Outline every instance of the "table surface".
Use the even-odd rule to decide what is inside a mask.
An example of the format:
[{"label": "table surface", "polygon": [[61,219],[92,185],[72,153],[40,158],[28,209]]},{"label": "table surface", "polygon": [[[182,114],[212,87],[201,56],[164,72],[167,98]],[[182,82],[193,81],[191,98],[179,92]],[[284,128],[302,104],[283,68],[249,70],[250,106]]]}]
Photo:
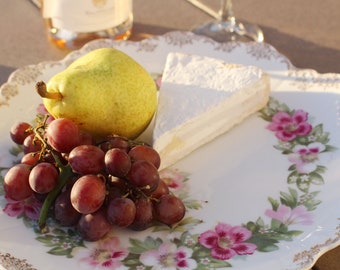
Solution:
[{"label": "table surface", "polygon": [[[309,68],[314,69],[320,73],[340,73],[340,0],[287,0],[283,1],[263,0],[234,0],[234,12],[237,18],[246,22],[258,24],[264,32],[265,41],[275,47],[279,52],[288,57],[297,68]],[[10,74],[16,69],[23,66],[51,60],[61,60],[68,52],[55,47],[47,41],[43,24],[39,11],[29,0],[0,0],[0,85],[6,82]],[[207,14],[195,8],[184,0],[134,0],[134,26],[132,40],[139,40],[147,36],[163,34],[172,30],[190,30],[195,26],[211,19]],[[340,246],[324,254],[317,262],[313,268],[315,270],[340,270]],[[217,11],[220,0],[201,0]]]}]

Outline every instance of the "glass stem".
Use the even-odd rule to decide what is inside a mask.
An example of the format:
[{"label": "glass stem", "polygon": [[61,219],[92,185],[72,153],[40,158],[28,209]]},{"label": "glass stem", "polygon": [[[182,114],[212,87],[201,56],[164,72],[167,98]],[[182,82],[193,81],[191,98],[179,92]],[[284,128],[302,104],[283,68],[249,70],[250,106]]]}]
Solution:
[{"label": "glass stem", "polygon": [[219,12],[219,16],[221,21],[226,22],[228,22],[232,24],[235,24],[235,19],[232,8],[232,0],[221,0],[221,6]]}]

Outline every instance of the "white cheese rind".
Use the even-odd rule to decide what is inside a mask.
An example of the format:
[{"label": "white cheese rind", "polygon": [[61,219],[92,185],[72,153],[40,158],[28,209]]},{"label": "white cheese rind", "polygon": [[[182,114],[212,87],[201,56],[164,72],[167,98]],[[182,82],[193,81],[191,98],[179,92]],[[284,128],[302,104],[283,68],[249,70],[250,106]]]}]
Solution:
[{"label": "white cheese rind", "polygon": [[159,93],[159,101],[156,116],[155,127],[153,133],[153,147],[159,152],[162,161],[161,168],[165,168],[172,165],[199,147],[226,132],[249,116],[263,107],[267,103],[269,96],[269,77],[259,67],[229,64],[217,59],[200,56],[189,55],[180,53],[169,53],[163,74],[161,87]]}]

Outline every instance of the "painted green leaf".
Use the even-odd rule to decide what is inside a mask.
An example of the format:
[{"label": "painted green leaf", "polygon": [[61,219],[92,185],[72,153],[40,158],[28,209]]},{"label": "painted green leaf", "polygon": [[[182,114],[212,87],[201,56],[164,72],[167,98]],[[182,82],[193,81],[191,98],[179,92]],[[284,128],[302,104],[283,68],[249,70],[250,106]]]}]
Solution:
[{"label": "painted green leaf", "polygon": [[268,122],[271,122],[272,118],[272,117],[274,114],[274,110],[269,107],[269,103],[270,104],[269,102],[266,107],[265,107],[261,110],[259,112],[259,117]]},{"label": "painted green leaf", "polygon": [[297,204],[298,200],[298,194],[295,189],[289,188],[289,193],[284,192],[280,192],[280,200],[282,204],[289,206],[292,208],[295,208]]},{"label": "painted green leaf", "polygon": [[282,151],[283,154],[290,153],[291,151],[286,149],[288,148],[284,145],[280,144],[272,146],[277,150]]},{"label": "painted green leaf", "polygon": [[268,199],[272,206],[272,208],[275,212],[279,206],[279,202],[275,199],[271,197],[268,198]]},{"label": "painted green leaf", "polygon": [[265,225],[264,221],[260,216],[256,221],[256,225],[260,226],[261,227],[265,227]]},{"label": "painted green leaf", "polygon": [[315,171],[316,173],[321,174],[325,173],[327,169],[325,166],[319,165],[318,165]]},{"label": "painted green leaf", "polygon": [[55,243],[51,241],[56,238],[54,237],[56,236],[48,235],[43,235],[45,236],[40,236],[36,237],[36,241],[37,239],[40,243],[41,242],[47,246],[54,246],[55,244]]},{"label": "painted green leaf", "polygon": [[[137,266],[141,264],[139,260],[140,254],[137,254],[129,253],[128,257],[124,260],[124,265],[130,267],[129,269],[137,269]],[[147,269],[146,267],[145,269]]]},{"label": "painted green leaf", "polygon": [[271,121],[272,117],[273,116],[269,115],[262,113],[261,115],[260,113],[260,118],[261,118],[266,121],[269,122]]},{"label": "painted green leaf", "polygon": [[[201,265],[196,269],[216,269],[228,267],[232,267],[232,266],[229,262],[220,260],[212,259],[210,259],[209,263],[207,265],[199,264]],[[206,268],[200,268],[200,266],[205,267]]]},{"label": "painted green leaf", "polygon": [[202,208],[202,206],[199,200],[189,199],[183,199],[183,202],[187,209],[192,209],[197,210],[201,208]]},{"label": "painted green leaf", "polygon": [[312,211],[316,209],[316,207],[322,202],[319,200],[312,200],[308,201],[303,204],[307,209],[308,211]]},{"label": "painted green leaf", "polygon": [[296,186],[297,184],[298,189],[302,191],[303,192],[307,193],[309,191],[310,185],[310,181],[303,181],[300,177],[297,181]]},{"label": "painted green leaf", "polygon": [[323,125],[322,124],[318,124],[314,126],[313,131],[314,134],[322,134],[323,132]]},{"label": "painted green leaf", "polygon": [[275,249],[272,248],[278,246],[274,245],[278,243],[278,241],[272,238],[270,238],[264,234],[255,234],[257,235],[253,235],[249,240],[248,238],[247,242],[255,244],[257,246],[257,250],[259,251],[266,252],[274,250],[277,250],[277,248]]},{"label": "painted green leaf", "polygon": [[257,232],[259,230],[259,226],[254,222],[252,221],[250,221],[246,223],[245,227],[252,232]]},{"label": "painted green leaf", "polygon": [[5,171],[9,168],[0,167],[0,196],[3,196],[4,194],[4,186],[3,188],[4,176],[5,174],[2,172]]},{"label": "painted green leaf", "polygon": [[308,145],[310,143],[308,137],[300,136],[295,139],[297,144],[304,145]]},{"label": "painted green leaf", "polygon": [[329,133],[327,132],[320,134],[320,136],[318,136],[317,141],[323,144],[327,144],[329,141]]},{"label": "painted green leaf", "polygon": [[288,231],[286,234],[286,235],[291,237],[295,237],[303,233],[303,231],[295,230],[290,230],[292,231]]},{"label": "painted green leaf", "polygon": [[294,168],[291,170],[294,170],[294,171],[289,174],[287,178],[287,183],[290,184],[295,184],[299,178],[299,174],[295,169],[295,164],[290,167],[294,166]]},{"label": "painted green leaf", "polygon": [[204,247],[200,245],[196,245],[194,248],[192,257],[196,259],[198,261],[203,258],[209,258],[210,260],[211,256],[211,250]]},{"label": "painted green leaf", "polygon": [[130,238],[129,241],[132,246],[129,248],[130,252],[137,253],[135,254],[140,254],[148,250],[152,250],[157,249],[161,245],[163,241],[159,238],[157,238],[155,239],[149,236],[143,241],[141,241],[136,239]]},{"label": "painted green leaf", "polygon": [[57,246],[53,248],[48,251],[49,254],[61,256],[65,256],[70,255],[70,254],[72,250],[72,248],[68,248],[66,249],[60,246]]},{"label": "painted green leaf", "polygon": [[289,171],[293,171],[293,173],[298,174],[296,170],[296,166],[297,165],[293,164],[288,168]]},{"label": "painted green leaf", "polygon": [[279,231],[281,226],[282,226],[282,223],[279,221],[275,219],[272,219],[271,222],[270,228],[274,231]]},{"label": "painted green leaf", "polygon": [[282,152],[283,155],[287,155],[293,152],[292,151],[291,149],[284,149]]},{"label": "painted green leaf", "polygon": [[323,177],[319,174],[315,172],[311,173],[310,172],[311,183],[317,185],[323,185],[324,183]]},{"label": "painted green leaf", "polygon": [[172,232],[184,232],[188,231],[198,225],[202,223],[202,220],[196,219],[189,216],[181,220],[180,222],[175,225],[171,227],[168,226],[162,223],[156,223],[158,224],[153,227],[153,232],[157,232],[164,231],[171,233]]},{"label": "painted green leaf", "polygon": [[[188,217],[180,222],[177,226],[172,229],[172,232],[182,232],[182,233],[192,229],[199,224],[203,222],[202,221],[197,219],[194,219],[190,217]],[[191,221],[187,223],[186,223],[189,219]],[[184,223],[181,222],[183,221]]]},{"label": "painted green leaf", "polygon": [[265,246],[258,248],[258,251],[263,252],[272,252],[277,250],[280,248],[276,245],[268,245],[266,246]]},{"label": "painted green leaf", "polygon": [[326,147],[324,151],[322,152],[332,152],[337,150],[339,148],[329,145],[325,145]]},{"label": "painted green leaf", "polygon": [[53,228],[51,232],[55,235],[63,236],[67,236],[68,234],[69,233],[60,228],[56,227],[57,228]]},{"label": "painted green leaf", "polygon": [[17,145],[14,146],[9,149],[10,154],[11,154],[16,157],[21,153],[23,152],[23,150],[21,146]]},{"label": "painted green leaf", "polygon": [[[32,228],[35,229],[36,221],[33,221],[33,220],[29,218],[24,215],[20,216],[22,217],[23,222],[25,226],[25,227],[30,228],[34,227]],[[39,233],[41,231],[35,231]]]}]

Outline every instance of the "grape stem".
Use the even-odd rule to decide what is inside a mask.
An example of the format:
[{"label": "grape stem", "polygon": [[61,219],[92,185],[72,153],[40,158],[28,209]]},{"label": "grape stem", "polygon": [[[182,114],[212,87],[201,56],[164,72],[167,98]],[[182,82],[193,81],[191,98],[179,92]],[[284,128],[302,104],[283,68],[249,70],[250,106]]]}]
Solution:
[{"label": "grape stem", "polygon": [[60,193],[67,182],[68,179],[73,176],[73,173],[71,168],[69,164],[63,166],[58,156],[52,151],[51,152],[56,162],[58,163],[59,173],[58,181],[56,185],[52,191],[48,194],[43,204],[40,214],[38,222],[39,227],[42,233],[46,232],[46,221],[48,214],[49,211],[52,205],[59,193]]},{"label": "grape stem", "polygon": [[[122,178],[123,181],[124,179],[124,182],[128,189],[129,190],[127,194],[124,195],[124,197],[128,197],[126,196],[130,195],[134,197],[143,197],[143,198],[148,200],[149,199],[154,199],[146,195],[143,191],[144,188],[139,188],[141,187],[134,186],[134,185],[129,183],[129,182],[126,178]],[[151,188],[150,187],[148,184],[148,188],[145,188],[146,189]]]},{"label": "grape stem", "polygon": [[[58,155],[48,144],[43,137],[39,131],[45,128],[46,124],[47,116],[45,118],[40,125],[37,126],[34,130],[36,137],[40,140],[44,147],[43,148],[51,153],[56,163],[59,170],[59,174],[57,183],[53,190],[49,192],[42,206],[39,217],[38,223],[40,230],[42,233],[46,232],[46,222],[49,211],[53,203],[69,179],[73,176],[73,172],[69,164],[63,165]],[[44,151],[43,149],[40,154],[42,155]]]}]

